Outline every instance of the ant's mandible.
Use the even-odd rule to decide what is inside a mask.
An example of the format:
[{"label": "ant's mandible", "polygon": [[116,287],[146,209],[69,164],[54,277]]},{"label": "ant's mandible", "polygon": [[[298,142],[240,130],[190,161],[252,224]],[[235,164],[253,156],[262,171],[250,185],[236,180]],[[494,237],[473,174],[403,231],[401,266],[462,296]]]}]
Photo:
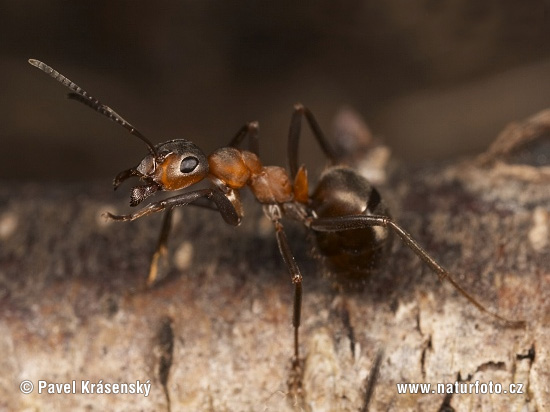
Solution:
[{"label": "ant's mandible", "polygon": [[[70,89],[69,97],[87,105],[119,124],[145,143],[150,153],[137,166],[118,173],[113,182],[115,189],[128,178],[137,177],[144,183],[131,189],[130,206],[136,206],[157,192],[182,190],[206,179],[210,180],[211,188],[189,191],[146,206],[135,213],[124,215],[105,214],[108,218],[118,221],[131,221],[163,210],[164,217],[159,238],[151,262],[147,283],[151,287],[158,278],[159,259],[165,255],[173,208],[195,203],[218,211],[226,223],[235,226],[240,223],[243,213],[239,190],[247,186],[261,205],[265,214],[272,222],[280,252],[289,272],[294,288],[293,314],[294,342],[293,370],[297,373],[300,365],[298,331],[300,326],[302,299],[302,275],[289,246],[281,219],[285,217],[299,221],[315,234],[318,248],[332,271],[344,273],[348,280],[360,280],[367,276],[387,249],[392,234],[396,235],[443,280],[447,280],[459,293],[480,310],[512,326],[522,326],[525,322],[508,320],[487,309],[461,287],[451,274],[433,259],[413,238],[392,219],[377,190],[364,178],[351,169],[337,164],[335,151],[328,142],[311,112],[300,104],[295,105],[291,120],[288,141],[289,174],[282,166],[263,166],[258,157],[258,122],[250,122],[241,128],[227,146],[220,148],[207,157],[198,146],[188,140],[176,139],[154,145],[133,126],[112,109],[99,101],[66,77],[41,61],[30,59],[29,63],[52,77]],[[304,116],[319,145],[332,164],[322,175],[315,190],[309,195],[307,173],[304,166],[298,166],[298,150],[302,120]],[[244,139],[249,139],[249,151],[238,148]]]}]

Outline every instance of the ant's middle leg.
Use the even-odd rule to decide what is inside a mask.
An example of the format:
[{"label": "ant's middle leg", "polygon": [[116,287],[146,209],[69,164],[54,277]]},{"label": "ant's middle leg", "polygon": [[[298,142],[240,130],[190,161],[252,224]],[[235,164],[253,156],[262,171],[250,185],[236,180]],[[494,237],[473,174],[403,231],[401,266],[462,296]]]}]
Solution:
[{"label": "ant's middle leg", "polygon": [[293,310],[293,318],[292,322],[294,330],[294,355],[292,359],[292,372],[288,383],[290,389],[294,394],[298,394],[301,390],[303,373],[299,350],[299,329],[301,322],[302,292],[302,275],[289,246],[287,238],[285,234],[283,224],[280,222],[281,212],[278,205],[270,205],[263,209],[274,225],[278,245],[280,253],[288,269],[294,289]]},{"label": "ant's middle leg", "polygon": [[256,121],[252,121],[242,126],[235,135],[227,146],[232,147],[236,147],[240,145],[242,141],[248,138],[249,142],[249,150],[258,156],[259,156],[259,140],[258,136],[259,128],[259,123]]},{"label": "ant's middle leg", "polygon": [[293,179],[295,178],[299,168],[298,161],[298,153],[299,141],[301,133],[301,128],[302,118],[305,117],[319,145],[324,153],[332,164],[337,164],[337,156],[335,151],[324,135],[317,121],[309,109],[301,104],[296,104],[291,119],[288,138],[288,158],[291,177]]}]

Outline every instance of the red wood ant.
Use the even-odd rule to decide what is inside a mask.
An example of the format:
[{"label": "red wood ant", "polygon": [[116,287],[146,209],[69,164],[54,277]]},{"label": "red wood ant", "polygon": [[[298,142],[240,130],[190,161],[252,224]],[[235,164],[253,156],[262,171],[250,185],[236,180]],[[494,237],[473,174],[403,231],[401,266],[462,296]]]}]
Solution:
[{"label": "red wood ant", "polygon": [[[93,97],[73,82],[49,66],[31,58],[29,63],[52,77],[70,89],[69,97],[87,105],[119,124],[145,143],[150,153],[137,166],[123,171],[116,176],[113,183],[115,188],[130,177],[138,177],[144,183],[131,190],[130,205],[134,207],[157,192],[182,190],[206,179],[210,180],[212,187],[190,191],[149,204],[135,213],[124,215],[105,214],[108,218],[118,221],[131,221],[163,210],[164,217],[158,241],[151,262],[147,284],[152,286],[158,279],[159,259],[167,253],[167,241],[174,207],[196,204],[218,211],[227,224],[237,226],[244,215],[239,191],[245,187],[249,188],[274,226],[277,243],[294,287],[293,315],[294,341],[293,372],[300,373],[299,339],[302,299],[302,275],[289,246],[282,222],[283,216],[298,221],[315,234],[318,248],[332,271],[344,273],[347,280],[360,280],[368,276],[387,250],[392,235],[396,235],[443,280],[447,280],[455,289],[480,310],[510,325],[523,325],[524,321],[510,321],[487,309],[463,289],[447,270],[439,264],[402,228],[392,219],[377,190],[364,178],[348,167],[337,164],[337,157],[310,110],[300,104],[295,105],[291,118],[288,142],[289,172],[280,166],[263,166],[259,159],[258,122],[251,122],[242,126],[226,147],[220,148],[207,157],[198,146],[188,140],[176,139],[154,145],[133,126],[112,109]],[[298,149],[303,117],[307,121],[320,147],[332,164],[322,175],[313,193],[309,194],[307,173],[304,166],[298,166]],[[245,139],[249,139],[250,151],[237,148]]]}]

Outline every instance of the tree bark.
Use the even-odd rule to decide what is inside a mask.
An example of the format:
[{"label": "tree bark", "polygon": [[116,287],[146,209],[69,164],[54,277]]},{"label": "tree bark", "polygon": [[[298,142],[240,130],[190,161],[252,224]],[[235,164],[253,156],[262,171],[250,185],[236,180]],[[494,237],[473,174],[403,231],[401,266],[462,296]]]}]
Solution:
[{"label": "tree bark", "polygon": [[[391,207],[393,217],[482,304],[508,318],[526,320],[526,328],[512,328],[477,309],[429,269],[397,238],[384,268],[368,279],[363,292],[335,293],[320,264],[311,257],[311,246],[304,228],[285,222],[289,241],[304,275],[303,313],[300,334],[304,368],[302,397],[287,392],[293,349],[292,308],[293,286],[280,256],[270,223],[251,199],[244,199],[247,215],[239,228],[228,227],[216,212],[190,207],[178,211],[170,241],[170,271],[168,277],[148,291],[143,286],[160,225],[160,215],[128,223],[105,222],[100,213],[107,211],[122,212],[127,201],[120,193],[112,194],[106,182],[75,185],[5,183],[0,190],[0,305],[2,316],[0,320],[0,410],[286,411],[441,410],[541,411],[550,409],[550,359],[549,183],[546,167],[501,152],[492,159],[471,159],[410,169],[398,166],[380,190]],[[397,383],[424,383],[453,385],[460,381],[480,393],[451,395],[446,393],[398,394]],[[149,395],[83,393],[94,384],[134,383],[151,383]],[[77,394],[48,394],[55,385],[39,390],[40,380],[50,384],[75,382]],[[509,392],[511,382],[521,394],[482,394],[491,382]],[[368,407],[366,392],[368,374],[377,375]],[[35,385],[31,394],[22,394],[19,383],[28,379]],[[380,353],[380,368],[372,373],[372,366]]]}]

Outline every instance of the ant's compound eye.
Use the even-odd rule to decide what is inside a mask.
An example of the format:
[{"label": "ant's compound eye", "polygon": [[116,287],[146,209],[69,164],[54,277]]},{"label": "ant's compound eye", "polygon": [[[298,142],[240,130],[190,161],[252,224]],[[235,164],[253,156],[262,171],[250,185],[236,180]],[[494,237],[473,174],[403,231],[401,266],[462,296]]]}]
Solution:
[{"label": "ant's compound eye", "polygon": [[192,156],[189,156],[184,158],[181,162],[180,167],[180,171],[183,173],[190,173],[196,168],[199,163],[199,161],[196,157]]}]

